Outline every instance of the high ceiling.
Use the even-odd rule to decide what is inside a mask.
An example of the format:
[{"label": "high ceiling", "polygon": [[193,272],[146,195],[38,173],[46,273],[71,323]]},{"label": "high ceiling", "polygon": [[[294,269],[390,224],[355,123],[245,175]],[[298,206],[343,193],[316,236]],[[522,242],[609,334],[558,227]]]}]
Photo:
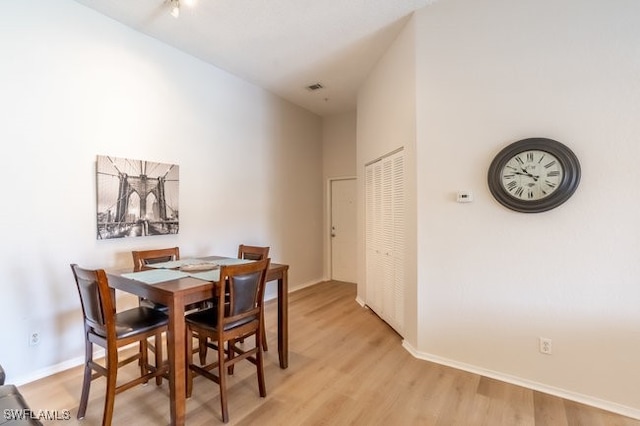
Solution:
[{"label": "high ceiling", "polygon": [[[130,27],[164,42],[268,90],[319,115],[329,115],[355,109],[357,89],[372,67],[398,34],[412,12],[434,1],[427,0],[199,0],[191,7],[188,0],[181,0],[179,18],[172,17],[169,0],[75,0]],[[324,88],[312,92],[306,87],[319,82]]]}]

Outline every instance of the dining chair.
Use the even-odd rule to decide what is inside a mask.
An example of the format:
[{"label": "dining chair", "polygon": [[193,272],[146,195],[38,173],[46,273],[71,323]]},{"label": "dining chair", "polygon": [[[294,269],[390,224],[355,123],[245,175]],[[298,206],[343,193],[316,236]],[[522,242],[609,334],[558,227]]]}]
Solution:
[{"label": "dining chair", "polygon": [[[167,330],[168,318],[163,312],[143,306],[116,312],[114,293],[110,287],[105,271],[101,269],[94,270],[84,269],[75,264],[70,264],[80,298],[84,321],[85,355],[83,384],[77,418],[81,419],[85,417],[91,381],[100,376],[106,377],[107,384],[102,422],[103,426],[110,426],[114,408],[115,395],[136,385],[146,383],[153,378],[157,378],[168,373],[168,366],[162,363],[161,334]],[[140,376],[125,383],[117,385],[117,373],[119,368],[139,359]],[[138,341],[143,350],[123,360],[119,360],[118,349]],[[148,338],[153,336],[156,340],[155,366],[149,364],[146,347]],[[103,347],[106,353],[104,366],[93,360],[93,344]]]},{"label": "dining chair", "polygon": [[[132,254],[134,266],[134,272],[152,269],[149,265],[159,263],[179,260],[180,256],[179,247],[174,247],[170,248],[166,248],[146,250],[135,250],[131,252]],[[154,302],[145,298],[139,297],[139,306],[143,306],[162,311],[162,312],[167,313],[168,311],[168,307],[162,304]],[[147,348],[154,353],[156,353],[155,345],[151,343],[148,343]],[[157,377],[157,384],[161,384],[162,377]],[[143,350],[142,345],[139,351]]]},{"label": "dining chair", "polygon": [[[253,246],[241,244],[239,244],[237,257],[238,259],[255,260],[262,260],[268,258],[270,247]],[[201,364],[205,363],[207,352],[207,346],[201,340],[198,350]],[[264,351],[268,351],[265,326],[264,311],[261,325],[263,327],[262,334],[262,346]]]},{"label": "dining chair", "polygon": [[[180,260],[180,254],[179,247],[166,248],[143,250],[135,250],[131,252],[134,265],[134,272],[153,269],[150,265],[167,262]],[[155,309],[167,313],[169,308],[162,304],[140,297],[139,300],[139,305]],[[203,303],[199,302],[185,306],[185,311],[197,310],[207,306]],[[147,346],[148,349],[155,353],[155,345],[149,343]],[[158,384],[161,384],[162,376],[157,379]],[[142,351],[142,347],[139,349]]]},{"label": "dining chair", "polygon": [[[187,338],[186,356],[188,361],[187,382],[187,398],[192,395],[194,375],[201,375],[219,384],[222,418],[223,422],[227,423],[229,419],[227,399],[227,374],[233,374],[233,366],[240,361],[247,360],[255,365],[258,381],[259,393],[261,397],[266,397],[266,388],[264,376],[263,355],[261,340],[263,329],[261,324],[266,275],[270,259],[243,264],[220,266],[220,294],[228,294],[228,297],[218,297],[216,305],[209,309],[189,314],[185,317]],[[193,332],[206,339],[206,345],[217,352],[216,361],[206,365],[193,363]],[[239,347],[239,339],[246,341]],[[253,345],[248,344],[248,340],[253,340]]]},{"label": "dining chair", "polygon": [[[176,261],[180,259],[180,254],[179,247],[173,247],[171,248],[153,249],[132,251],[132,254],[134,266],[134,272],[152,269],[151,265],[165,262]],[[159,303],[156,303],[147,299],[140,298],[140,304],[146,306],[166,312],[168,307]],[[203,303],[200,302],[185,306],[185,311],[196,309],[200,309],[205,307]]]},{"label": "dining chair", "polygon": [[180,254],[179,247],[172,247],[170,248],[144,250],[136,250],[132,251],[132,255],[134,264],[134,271],[138,271],[150,269],[149,265],[165,262],[180,260]]},{"label": "dining chair", "polygon": [[[173,248],[168,248],[145,250],[135,250],[131,252],[132,254],[134,266],[134,272],[153,269],[150,265],[166,262],[179,260],[180,256],[179,247],[171,247]],[[141,306],[145,306],[166,312],[169,308],[167,306],[154,302],[144,298],[139,298],[139,302]]]},{"label": "dining chair", "polygon": [[269,254],[270,247],[251,246],[249,245],[240,244],[238,248],[238,253],[237,257],[240,259],[257,260],[262,260],[268,258]]}]

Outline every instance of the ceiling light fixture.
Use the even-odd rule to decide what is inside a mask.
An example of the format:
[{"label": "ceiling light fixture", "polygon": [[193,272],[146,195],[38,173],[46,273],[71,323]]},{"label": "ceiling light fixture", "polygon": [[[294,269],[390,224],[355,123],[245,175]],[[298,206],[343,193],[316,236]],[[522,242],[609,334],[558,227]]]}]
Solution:
[{"label": "ceiling light fixture", "polygon": [[180,14],[180,4],[179,0],[170,0],[171,14],[174,18],[178,18]]}]

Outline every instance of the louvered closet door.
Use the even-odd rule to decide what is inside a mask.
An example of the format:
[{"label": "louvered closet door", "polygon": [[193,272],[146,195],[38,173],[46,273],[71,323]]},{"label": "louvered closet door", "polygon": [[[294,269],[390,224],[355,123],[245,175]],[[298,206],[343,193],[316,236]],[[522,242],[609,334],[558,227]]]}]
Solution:
[{"label": "louvered closet door", "polygon": [[404,210],[404,153],[400,150],[366,166],[365,172],[366,284],[367,305],[401,334],[404,327],[404,235],[405,231]]}]

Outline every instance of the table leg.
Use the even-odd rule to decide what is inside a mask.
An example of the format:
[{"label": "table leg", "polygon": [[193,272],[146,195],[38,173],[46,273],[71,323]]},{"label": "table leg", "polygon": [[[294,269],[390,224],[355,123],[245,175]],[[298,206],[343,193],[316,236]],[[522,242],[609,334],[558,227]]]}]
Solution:
[{"label": "table leg", "polygon": [[186,399],[185,344],[185,335],[184,304],[182,298],[178,297],[173,299],[172,303],[169,307],[169,329],[167,338],[168,354],[170,369],[169,373],[171,424],[177,426],[181,426],[185,424]]},{"label": "table leg", "polygon": [[282,275],[278,280],[278,347],[280,367],[284,369],[288,368],[288,274],[285,270]]}]

